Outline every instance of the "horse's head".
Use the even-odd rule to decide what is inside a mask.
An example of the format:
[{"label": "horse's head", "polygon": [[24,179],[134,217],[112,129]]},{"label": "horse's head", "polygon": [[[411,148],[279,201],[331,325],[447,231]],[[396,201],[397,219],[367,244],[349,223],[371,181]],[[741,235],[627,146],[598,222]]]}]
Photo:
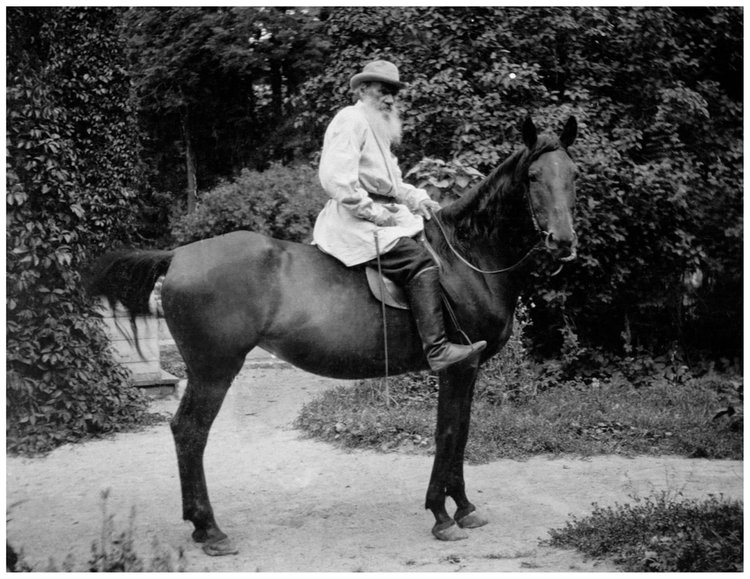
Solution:
[{"label": "horse's head", "polygon": [[545,242],[548,250],[557,260],[570,261],[576,258],[577,239],[573,223],[573,213],[575,201],[575,191],[574,182],[577,169],[566,150],[574,141],[577,134],[577,123],[575,117],[570,116],[559,138],[559,145],[552,141],[539,142],[537,130],[532,120],[528,117],[523,126],[523,138],[530,155],[527,176],[527,190],[532,217],[538,230],[545,236]]}]

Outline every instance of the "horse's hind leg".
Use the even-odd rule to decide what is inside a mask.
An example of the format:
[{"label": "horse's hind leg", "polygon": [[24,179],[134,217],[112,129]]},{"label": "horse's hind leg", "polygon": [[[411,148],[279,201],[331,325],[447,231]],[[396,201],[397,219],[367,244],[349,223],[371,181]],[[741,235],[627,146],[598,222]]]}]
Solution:
[{"label": "horse's hind leg", "polygon": [[[468,437],[470,421],[470,413],[475,381],[478,373],[478,360],[474,359],[450,367],[440,373],[439,378],[440,384],[436,433],[436,449],[434,463],[426,499],[426,507],[432,511],[436,521],[432,532],[440,540],[459,540],[468,537],[461,527],[477,527],[487,522],[476,513],[474,505],[466,497],[463,473],[464,452]],[[455,519],[448,514],[444,504],[447,496],[451,497],[458,507]]]},{"label": "horse's hind leg", "polygon": [[210,429],[234,377],[240,369],[242,361],[232,371],[220,377],[201,378],[189,370],[186,390],[176,413],[171,422],[171,427],[176,447],[182,492],[183,518],[192,522],[195,528],[192,535],[193,539],[204,544],[203,550],[210,555],[236,554],[237,550],[217,525],[209,499],[203,464],[203,456]]}]

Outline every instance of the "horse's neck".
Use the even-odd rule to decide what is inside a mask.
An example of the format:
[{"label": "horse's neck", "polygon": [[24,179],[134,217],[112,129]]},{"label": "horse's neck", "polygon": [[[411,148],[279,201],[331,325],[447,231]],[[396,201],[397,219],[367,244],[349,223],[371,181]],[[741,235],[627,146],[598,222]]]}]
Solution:
[{"label": "horse's neck", "polygon": [[533,231],[524,196],[524,185],[518,181],[515,169],[519,156],[514,155],[485,179],[481,184],[441,212],[445,225],[447,240],[468,259],[480,262],[479,267],[490,268],[509,267],[523,256],[533,243]]}]

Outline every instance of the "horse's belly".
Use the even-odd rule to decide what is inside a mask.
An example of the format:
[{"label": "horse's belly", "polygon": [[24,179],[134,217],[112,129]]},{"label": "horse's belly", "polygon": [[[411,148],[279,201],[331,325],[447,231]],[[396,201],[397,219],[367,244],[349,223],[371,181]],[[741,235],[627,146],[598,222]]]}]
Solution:
[{"label": "horse's belly", "polygon": [[351,380],[381,377],[387,375],[394,375],[425,370],[428,368],[427,363],[421,360],[421,354],[409,359],[397,355],[386,362],[384,352],[378,355],[368,356],[362,352],[352,353],[331,354],[327,353],[317,357],[300,355],[296,351],[290,354],[273,352],[279,358],[305,371],[318,375],[336,379]]},{"label": "horse's belly", "polygon": [[389,308],[384,329],[380,306],[369,305],[349,308],[341,304],[329,303],[318,310],[317,314],[311,315],[309,309],[301,313],[294,330],[277,336],[266,336],[260,345],[284,360],[304,370],[329,377],[344,379],[356,379],[381,376],[387,371],[393,374],[424,369],[426,365],[422,354],[421,341],[417,334],[409,312]]}]

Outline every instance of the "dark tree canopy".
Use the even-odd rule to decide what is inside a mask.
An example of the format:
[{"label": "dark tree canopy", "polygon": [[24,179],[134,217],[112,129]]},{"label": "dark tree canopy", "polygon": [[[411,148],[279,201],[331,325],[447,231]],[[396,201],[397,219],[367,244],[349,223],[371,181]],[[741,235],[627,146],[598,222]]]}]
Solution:
[{"label": "dark tree canopy", "polygon": [[139,110],[150,153],[156,161],[156,186],[176,192],[185,190],[183,159],[187,145],[193,148],[198,189],[207,189],[220,177],[238,173],[243,168],[265,167],[274,156],[286,156],[293,146],[280,140],[286,129],[286,99],[297,91],[299,84],[319,68],[327,41],[315,33],[318,23],[307,11],[279,8],[133,8],[127,11],[125,21],[129,36],[128,49]]}]

